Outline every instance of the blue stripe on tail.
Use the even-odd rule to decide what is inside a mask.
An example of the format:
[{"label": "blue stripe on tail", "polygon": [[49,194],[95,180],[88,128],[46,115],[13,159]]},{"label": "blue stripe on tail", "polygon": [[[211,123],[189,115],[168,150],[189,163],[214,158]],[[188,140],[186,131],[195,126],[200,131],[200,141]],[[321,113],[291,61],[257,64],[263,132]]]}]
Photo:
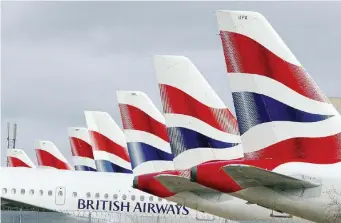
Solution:
[{"label": "blue stripe on tail", "polygon": [[199,148],[206,148],[223,149],[227,149],[231,147],[233,147],[239,144],[240,143],[230,143],[217,140],[209,137],[193,130],[181,127],[170,127],[168,128],[167,129],[168,133],[171,143],[172,153],[173,151],[174,156],[176,156],[183,152],[187,150]]},{"label": "blue stripe on tail", "polygon": [[99,172],[108,172],[125,173],[132,173],[132,171],[115,164],[107,160],[95,160],[98,173]]},{"label": "blue stripe on tail", "polygon": [[324,115],[314,114],[302,111],[287,105],[268,96],[261,94],[249,92],[233,92],[233,99],[235,108],[240,131],[241,135],[247,131],[251,128],[257,125],[268,122],[275,121],[307,122],[316,122],[324,120],[329,118],[334,115]]},{"label": "blue stripe on tail", "polygon": [[86,166],[82,165],[75,165],[74,168],[75,166],[75,170],[80,171],[97,171],[97,170],[91,167]]},{"label": "blue stripe on tail", "polygon": [[173,154],[168,153],[161,150],[150,145],[140,142],[129,142],[128,144],[127,142],[129,154],[132,166],[133,169],[142,163],[150,161],[154,161],[158,160],[165,161],[172,161],[174,157]]}]

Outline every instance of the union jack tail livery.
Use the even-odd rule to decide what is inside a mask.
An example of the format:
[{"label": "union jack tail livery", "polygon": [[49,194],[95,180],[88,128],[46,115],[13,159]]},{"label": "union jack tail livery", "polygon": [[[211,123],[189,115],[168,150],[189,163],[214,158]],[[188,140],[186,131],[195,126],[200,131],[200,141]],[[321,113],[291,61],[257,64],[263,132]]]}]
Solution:
[{"label": "union jack tail livery", "polygon": [[188,58],[181,56],[172,56],[163,55],[154,57],[154,63],[161,96],[166,123],[172,149],[175,157],[174,164],[176,169],[186,169],[204,162],[215,160],[229,160],[243,157],[243,153],[236,119],[215,92],[195,66]]},{"label": "union jack tail livery", "polygon": [[85,115],[90,137],[97,169],[97,171],[106,172],[128,173],[132,173],[131,169],[131,165],[126,142],[125,137],[121,129],[108,113],[104,112],[94,111],[85,111]]},{"label": "union jack tail livery", "polygon": [[27,155],[22,149],[8,149],[7,152],[7,156],[10,168],[11,167],[20,167],[35,168],[35,166],[28,156]]},{"label": "union jack tail livery", "polygon": [[75,170],[82,171],[96,171],[96,166],[91,145],[89,133],[87,128],[75,127],[69,127],[68,130],[69,139],[73,158]]},{"label": "union jack tail livery", "polygon": [[339,159],[341,155],[341,119],[339,114],[276,32],[262,14],[255,12],[231,11],[218,11],[217,16],[227,69],[229,76],[237,118],[242,139],[246,159],[259,159],[278,158],[288,160],[293,159],[322,160]]},{"label": "union jack tail livery", "polygon": [[63,155],[60,151],[56,146],[55,144],[50,141],[36,141],[36,153],[38,164],[41,167],[48,167],[63,170],[72,170],[71,166]]},{"label": "union jack tail livery", "polygon": [[134,175],[137,175],[153,173],[168,170],[174,170],[173,159],[174,157],[171,150],[164,117],[145,93],[137,91],[117,91],[117,95],[124,131],[126,138]]}]

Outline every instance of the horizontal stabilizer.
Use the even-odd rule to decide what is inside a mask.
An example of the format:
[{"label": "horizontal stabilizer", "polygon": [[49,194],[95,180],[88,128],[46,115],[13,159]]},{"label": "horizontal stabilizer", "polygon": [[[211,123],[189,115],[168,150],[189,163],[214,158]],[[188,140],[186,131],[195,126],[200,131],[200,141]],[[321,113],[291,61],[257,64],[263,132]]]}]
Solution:
[{"label": "horizontal stabilizer", "polygon": [[196,183],[192,182],[187,178],[184,177],[167,174],[161,174],[154,177],[164,186],[169,190],[174,193],[186,192],[189,191],[198,193],[215,192],[217,192],[215,190],[202,186]]},{"label": "horizontal stabilizer", "polygon": [[226,173],[238,183],[241,187],[245,188],[261,186],[269,187],[278,188],[286,190],[296,189],[317,187],[321,185],[315,178],[299,175],[301,176],[289,176],[270,171],[252,166],[246,165],[227,165],[222,168]]}]

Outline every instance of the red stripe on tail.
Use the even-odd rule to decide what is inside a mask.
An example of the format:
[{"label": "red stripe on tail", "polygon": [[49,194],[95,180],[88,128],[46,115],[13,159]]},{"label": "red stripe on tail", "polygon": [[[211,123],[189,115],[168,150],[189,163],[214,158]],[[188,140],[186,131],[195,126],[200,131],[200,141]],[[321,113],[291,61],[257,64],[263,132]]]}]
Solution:
[{"label": "red stripe on tail", "polygon": [[208,107],[191,96],[187,94],[179,89],[165,84],[160,84],[160,91],[162,99],[162,103],[164,104],[164,112],[167,113],[181,114],[191,116],[196,118],[221,131],[237,135],[239,135],[238,125],[236,119],[233,115],[227,108],[221,109]]},{"label": "red stripe on tail", "polygon": [[92,148],[95,150],[101,151],[105,151],[109,153],[113,154],[129,162],[130,162],[130,159],[128,154],[127,149],[118,144],[114,142],[110,139],[103,135],[97,132],[93,131],[89,131],[89,132],[92,142],[96,145]]},{"label": "red stripe on tail", "polygon": [[268,77],[281,83],[302,95],[315,100],[328,103],[328,101],[317,85],[302,67],[294,65],[284,60],[254,40],[246,36],[236,33],[225,31],[220,31],[226,64],[228,72],[235,73],[245,73],[256,74]]},{"label": "red stripe on tail", "polygon": [[38,149],[36,149],[37,159],[40,166],[47,166],[52,167],[63,170],[71,170],[71,169],[68,164],[67,164],[55,157],[55,156],[44,150]]},{"label": "red stripe on tail", "polygon": [[85,157],[87,158],[94,159],[93,153],[91,145],[90,145],[86,142],[85,141],[75,137],[70,137],[69,140],[71,145],[72,155],[75,156]]},{"label": "red stripe on tail", "polygon": [[[151,133],[168,142],[169,142],[169,139],[166,127],[165,125],[157,121],[143,111],[133,106],[124,104],[119,104],[119,108],[120,108],[123,126],[124,129],[129,129],[142,131]],[[127,114],[124,113],[129,113]]]},{"label": "red stripe on tail", "polygon": [[9,156],[8,159],[10,168],[11,167],[26,167],[30,168],[32,167],[26,164],[26,163],[19,159],[14,157]]}]

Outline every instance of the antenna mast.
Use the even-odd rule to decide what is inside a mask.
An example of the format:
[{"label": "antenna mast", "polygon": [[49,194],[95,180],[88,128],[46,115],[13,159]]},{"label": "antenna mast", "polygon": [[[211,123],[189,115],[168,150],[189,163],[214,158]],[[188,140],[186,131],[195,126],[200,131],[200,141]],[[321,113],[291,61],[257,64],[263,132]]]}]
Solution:
[{"label": "antenna mast", "polygon": [[[16,144],[17,130],[17,124],[15,123],[13,124],[13,128],[12,137],[11,139],[10,132],[11,128],[11,124],[9,121],[7,124],[7,149],[14,149]],[[9,165],[9,161],[6,153],[7,166]]]}]

